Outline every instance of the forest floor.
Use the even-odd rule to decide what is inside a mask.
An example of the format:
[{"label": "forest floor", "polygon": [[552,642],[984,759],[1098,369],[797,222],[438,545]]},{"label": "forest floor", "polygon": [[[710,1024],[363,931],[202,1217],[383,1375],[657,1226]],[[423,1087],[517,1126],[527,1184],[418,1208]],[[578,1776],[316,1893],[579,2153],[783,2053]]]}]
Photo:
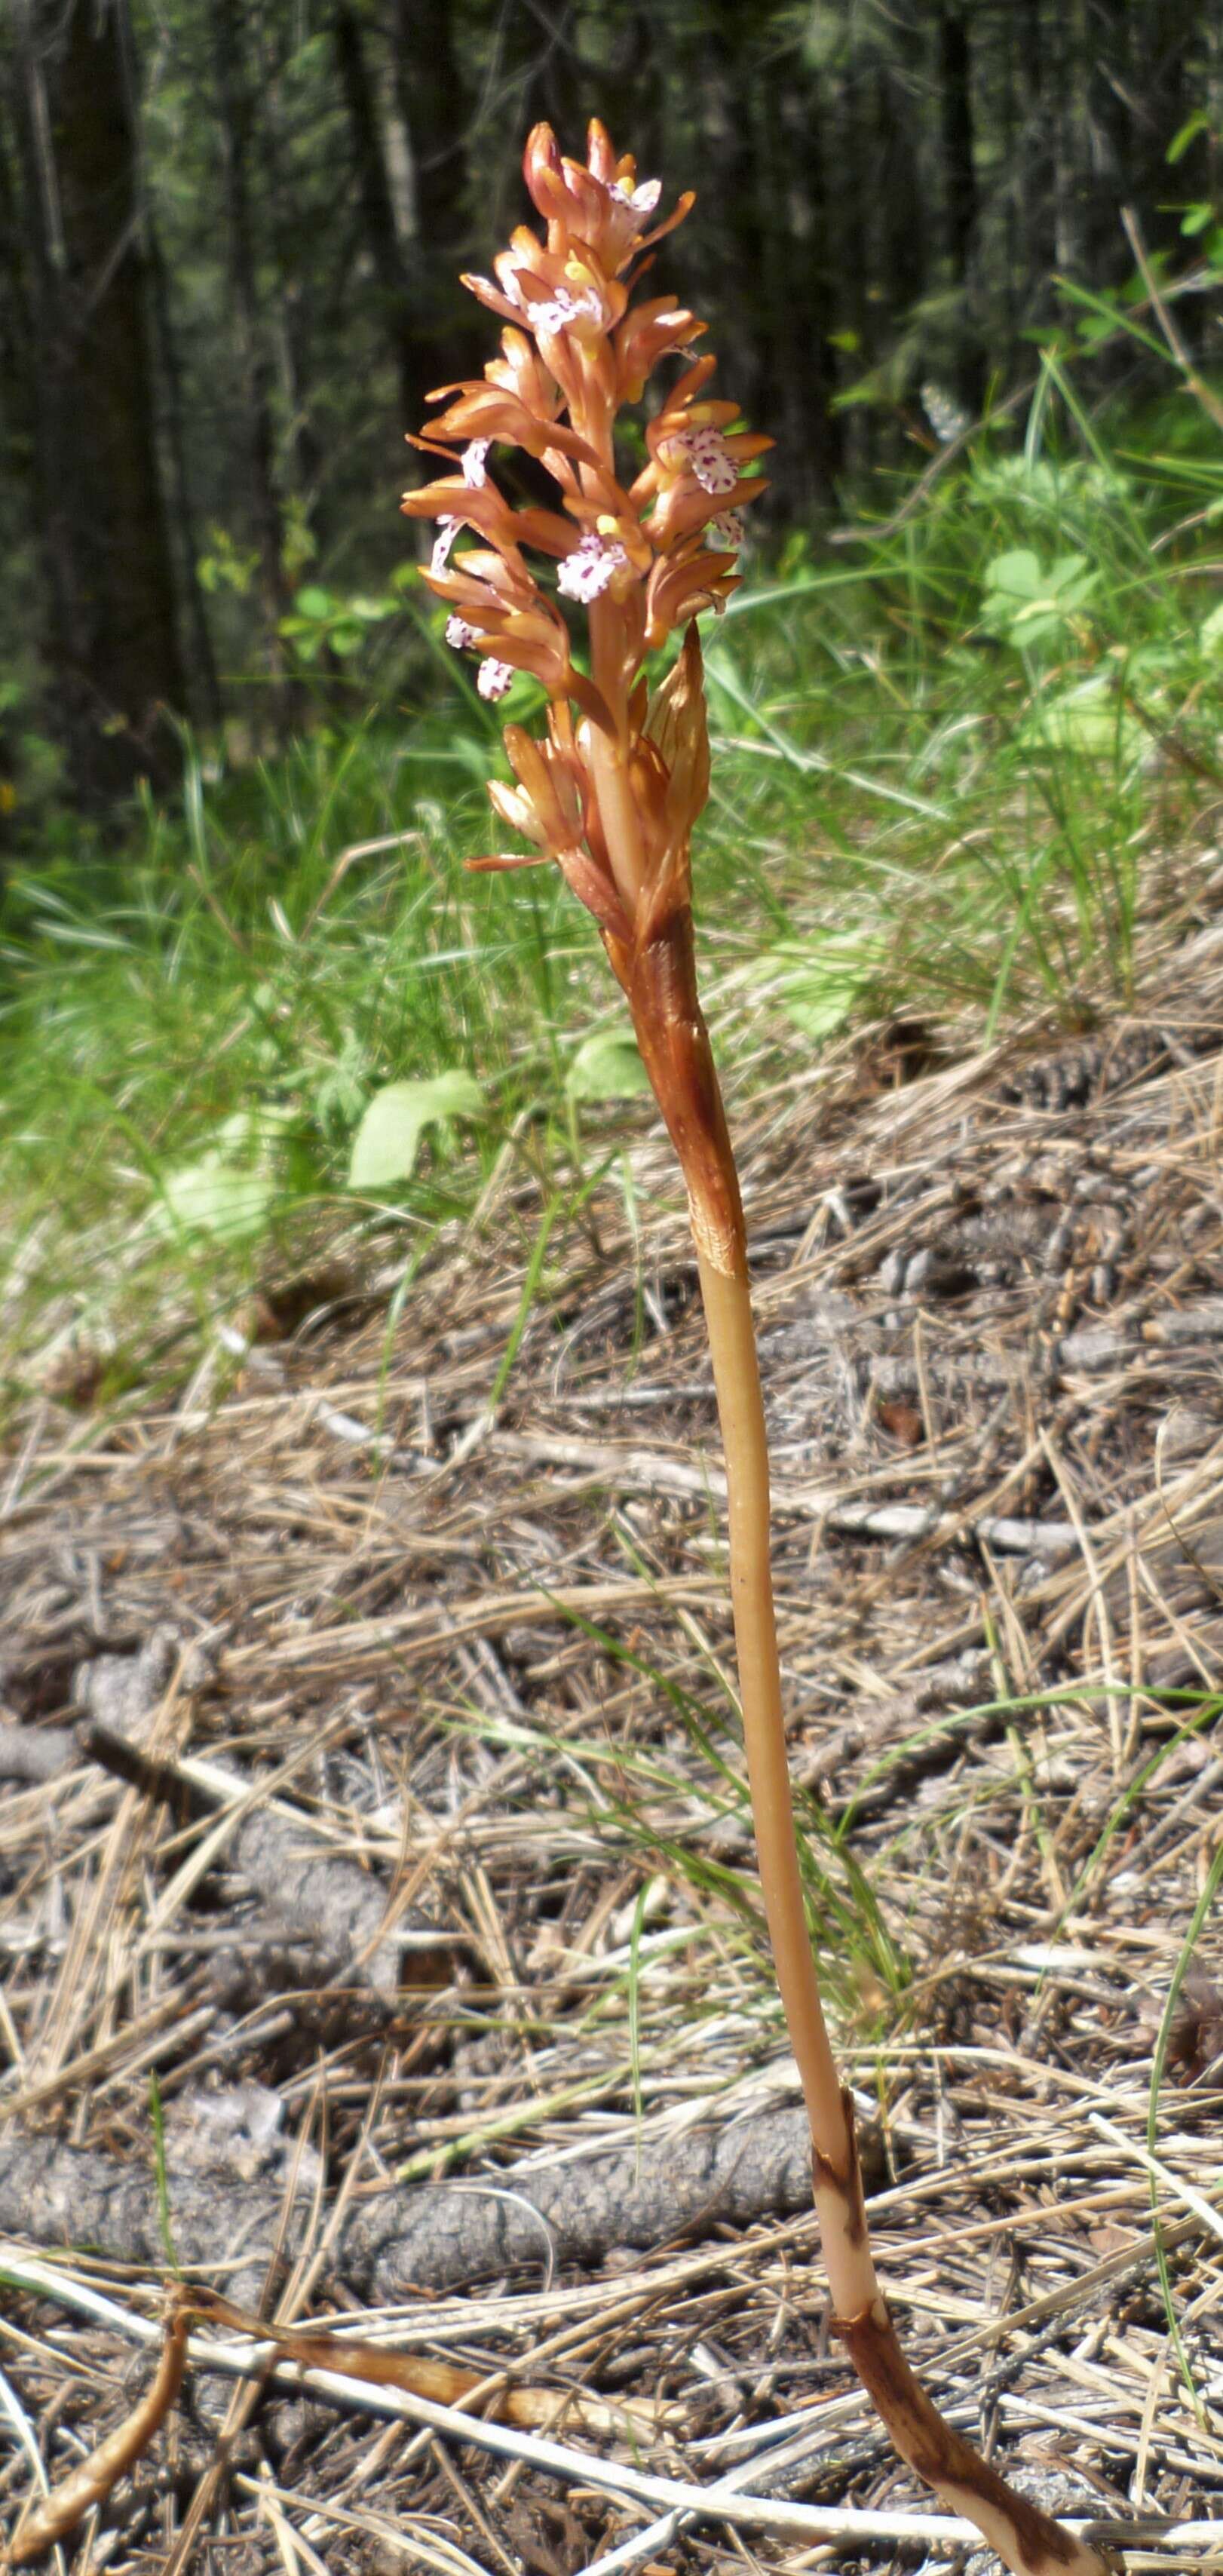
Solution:
[{"label": "forest floor", "polygon": [[[947,2567],[957,2546],[885,2448],[828,2325],[793,2069],[769,1980],[738,1769],[716,1421],[684,1221],[644,1117],[634,1167],[652,1218],[635,1239],[611,1177],[529,1274],[539,1204],[513,1164],[394,1317],[383,1283],[335,1265],[268,1286],[173,1401],[107,1418],[62,1380],[31,1405],[5,1468],[0,2159],[0,2383],[13,2440],[0,2474],[0,2530],[116,2427],[150,2379],[173,2266],[282,2325],[321,2318],[445,2367],[416,2391],[302,2389],[296,2363],[243,2380],[234,2330],[199,2332],[179,2407],[68,2549],[75,2567],[572,2575],[618,2551],[618,2566]],[[859,2104],[879,2265],[910,2354],[951,2416],[1056,2508],[1133,2532],[1131,2569],[1223,2566],[1222,1947],[1208,1907],[1223,1866],[1223,1194],[1223,931],[1209,928],[1144,983],[1144,1010],[1077,1042],[958,1051],[913,1021],[849,1040],[738,1116],[776,1473],[776,1569],[796,1795],[841,2055]],[[479,2389],[469,2438],[430,2413]],[[510,1333],[526,1318],[495,1412],[488,1399]]]}]

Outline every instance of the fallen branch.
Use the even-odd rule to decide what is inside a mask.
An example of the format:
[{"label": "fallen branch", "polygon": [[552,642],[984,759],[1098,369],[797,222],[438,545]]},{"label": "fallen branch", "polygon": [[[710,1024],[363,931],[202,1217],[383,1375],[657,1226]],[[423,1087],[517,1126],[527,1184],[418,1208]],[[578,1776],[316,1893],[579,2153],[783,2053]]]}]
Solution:
[{"label": "fallen branch", "polygon": [[[792,2216],[810,2208],[810,2142],[805,2117],[798,2109],[761,2113],[719,2130],[692,2131],[633,2150],[503,2169],[483,2180],[399,2189],[351,2202],[332,2251],[331,2271],[356,2296],[394,2302],[419,2289],[447,2289],[545,2262],[598,2264],[613,2246],[653,2248],[719,2224],[750,2225],[767,2216]],[[0,2227],[46,2248],[86,2244],[109,2259],[162,2268],[165,2252],[155,2191],[147,2167],[37,2138],[9,2138],[0,2149]],[[282,2191],[171,2170],[167,2177],[169,2219],[177,2260],[187,2268],[216,2273],[219,2247],[229,2249],[234,2284],[263,2277],[276,2249],[290,2262],[305,2242],[311,2206],[304,2194],[285,2214]]]},{"label": "fallen branch", "polygon": [[[963,1514],[933,1506],[848,1500],[825,1484],[805,1484],[777,1479],[772,1493],[778,1514],[813,1520],[839,1535],[942,1545],[981,1542],[999,1552],[1060,1557],[1074,1550],[1077,1535],[1069,1521]],[[625,1448],[550,1434],[545,1437],[507,1431],[497,1433],[498,1446],[512,1455],[575,1469],[622,1492],[654,1493],[665,1491],[726,1501],[728,1485],[724,1471],[704,1462],[695,1464],[642,1448]]]},{"label": "fallen branch", "polygon": [[121,2477],[137,2463],[165,2419],[181,2387],[187,2348],[187,2308],[180,2300],[167,2321],[163,2354],[151,2385],[118,2427],[58,2485],[32,2505],[0,2560],[0,2567],[14,2568],[28,2564],[46,2554],[58,2541],[69,2536],[90,2511],[106,2502]]},{"label": "fallen branch", "polygon": [[191,2295],[191,2313],[202,2322],[233,2328],[260,2344],[270,2343],[282,2361],[343,2376],[377,2388],[393,2388],[449,2407],[476,2407],[497,2421],[547,2430],[553,2428],[561,2411],[585,2430],[641,2439],[676,2410],[648,2399],[627,2399],[612,2404],[573,2390],[506,2384],[503,2372],[479,2371],[414,2353],[402,2354],[390,2346],[316,2326],[275,2327],[206,2289]]}]

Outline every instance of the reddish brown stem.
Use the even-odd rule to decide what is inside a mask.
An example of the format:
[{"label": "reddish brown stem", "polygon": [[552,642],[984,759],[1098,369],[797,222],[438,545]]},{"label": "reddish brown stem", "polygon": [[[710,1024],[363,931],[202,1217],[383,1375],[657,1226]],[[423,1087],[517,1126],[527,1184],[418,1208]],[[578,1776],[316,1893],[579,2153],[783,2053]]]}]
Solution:
[{"label": "reddish brown stem", "polygon": [[[771,1570],[769,1460],[737,1173],[695,981],[690,912],[685,902],[629,953],[612,956],[629,996],[641,1050],[684,1173],[710,1343],[727,1475],[731,1585],[745,1745],[763,1899],[783,2007],[800,2076],[812,2136],[814,2196],[837,2330],[898,2450],[948,2509],[974,2521],[1013,2576],[1107,2576],[1111,2562],[1016,2493],[942,2418],[906,2363],[875,2274],[862,2195],[851,2098],[839,2080],[825,2024],[795,1842]],[[642,846],[623,750],[606,741],[591,764],[610,861],[618,884],[626,891],[638,880]],[[596,635],[596,665],[615,650],[615,626],[609,615]]]},{"label": "reddish brown stem", "polygon": [[971,2518],[1014,2576],[1105,2576],[1111,2562],[1017,2494],[942,2418],[906,2363],[875,2274],[862,2198],[850,2095],[840,2084],[829,2044],[812,1950],[795,1843],[771,1577],[768,1451],[745,1258],[723,1271],[701,1247],[698,1205],[695,1231],[727,1472],[731,1583],[745,1743],[763,1898],[782,2000],[812,2130],[815,2201],[834,2311],[851,2359],[900,2453],[949,2509]]}]

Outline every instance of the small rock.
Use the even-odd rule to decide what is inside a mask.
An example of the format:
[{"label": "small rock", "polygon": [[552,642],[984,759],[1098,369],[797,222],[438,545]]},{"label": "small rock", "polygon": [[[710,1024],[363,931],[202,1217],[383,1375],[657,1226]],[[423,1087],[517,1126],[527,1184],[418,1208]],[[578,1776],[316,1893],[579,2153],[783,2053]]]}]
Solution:
[{"label": "small rock", "polygon": [[181,1688],[188,1693],[197,1692],[216,1676],[217,1660],[216,1640],[207,1636],[184,1641],[176,1626],[165,1621],[155,1626],[135,1655],[104,1654],[76,1667],[72,1687],[73,1706],[83,1715],[121,1735],[135,1731],[161,1702],[178,1668]]},{"label": "small rock", "polygon": [[296,2143],[282,2135],[283,2103],[278,2093],[252,2079],[221,2088],[195,2087],[177,2099],[166,2113],[166,2134],[176,2164],[199,2171],[214,2172],[249,2183],[283,2167],[290,2152],[294,2153],[298,2189],[313,2189],[321,2171],[318,2154],[307,2146],[299,2154]]},{"label": "small rock", "polygon": [[121,1734],[134,1730],[157,1707],[167,1688],[178,1660],[179,1640],[177,1632],[168,1625],[155,1626],[136,1656],[103,1655],[78,1667],[73,1680],[73,1703],[83,1714]]}]

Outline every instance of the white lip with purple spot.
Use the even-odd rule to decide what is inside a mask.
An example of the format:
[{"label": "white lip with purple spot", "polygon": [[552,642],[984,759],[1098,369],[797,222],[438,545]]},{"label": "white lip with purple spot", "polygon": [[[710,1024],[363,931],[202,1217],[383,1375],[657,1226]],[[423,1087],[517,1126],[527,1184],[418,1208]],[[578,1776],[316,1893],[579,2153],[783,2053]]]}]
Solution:
[{"label": "white lip with purple spot", "polygon": [[625,550],[618,542],[605,540],[596,530],[586,530],[574,550],[561,562],[558,572],[558,589],[567,597],[583,603],[590,603],[604,592],[615,574],[627,561]]},{"label": "white lip with purple spot", "polygon": [[490,701],[496,701],[505,696],[515,676],[514,667],[490,655],[481,661],[477,675],[477,690],[482,697]]}]

